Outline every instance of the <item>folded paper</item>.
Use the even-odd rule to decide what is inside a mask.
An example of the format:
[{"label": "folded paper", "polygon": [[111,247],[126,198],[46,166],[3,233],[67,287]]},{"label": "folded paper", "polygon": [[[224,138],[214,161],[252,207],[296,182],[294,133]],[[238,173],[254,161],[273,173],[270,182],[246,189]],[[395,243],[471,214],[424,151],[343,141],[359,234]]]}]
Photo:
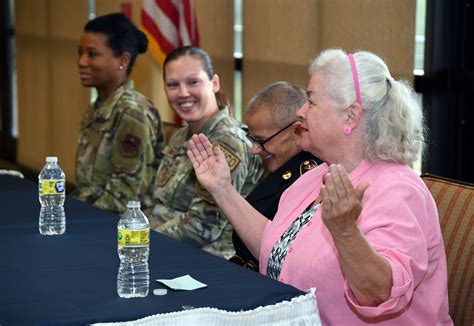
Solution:
[{"label": "folded paper", "polygon": [[184,276],[183,276],[172,279],[157,279],[156,281],[166,285],[167,286],[172,289],[177,290],[195,290],[201,288],[207,287],[207,285],[194,279],[189,274]]}]

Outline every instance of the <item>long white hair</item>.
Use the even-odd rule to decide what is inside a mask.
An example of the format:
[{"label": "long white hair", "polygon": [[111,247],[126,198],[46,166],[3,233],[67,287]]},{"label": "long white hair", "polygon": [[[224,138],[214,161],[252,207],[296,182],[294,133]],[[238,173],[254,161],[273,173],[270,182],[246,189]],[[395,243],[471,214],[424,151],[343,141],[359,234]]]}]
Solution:
[{"label": "long white hair", "polygon": [[[362,51],[353,54],[358,75],[363,112],[364,140],[365,145],[364,156],[368,161],[384,160],[407,164],[413,163],[423,151],[425,138],[424,120],[421,106],[412,87],[404,80],[394,80],[383,60],[373,53]],[[334,107],[344,110],[356,101],[356,91],[350,62],[346,53],[340,49],[329,49],[320,53],[311,63],[309,69],[309,74],[321,73],[324,77],[324,91],[331,99]]]}]

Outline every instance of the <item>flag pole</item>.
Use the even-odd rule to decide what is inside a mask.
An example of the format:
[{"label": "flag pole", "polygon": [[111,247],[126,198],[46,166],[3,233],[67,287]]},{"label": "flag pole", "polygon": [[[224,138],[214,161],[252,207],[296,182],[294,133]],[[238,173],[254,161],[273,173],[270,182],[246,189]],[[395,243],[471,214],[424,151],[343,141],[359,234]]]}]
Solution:
[{"label": "flag pole", "polygon": [[96,17],[95,14],[95,0],[89,0],[89,10],[88,19],[91,20],[95,18]]},{"label": "flag pole", "polygon": [[[95,10],[95,0],[89,0],[88,19],[89,20],[91,20],[95,18],[96,17]],[[93,86],[90,90],[90,103],[94,103],[97,98],[98,94],[97,95],[97,91]]]}]

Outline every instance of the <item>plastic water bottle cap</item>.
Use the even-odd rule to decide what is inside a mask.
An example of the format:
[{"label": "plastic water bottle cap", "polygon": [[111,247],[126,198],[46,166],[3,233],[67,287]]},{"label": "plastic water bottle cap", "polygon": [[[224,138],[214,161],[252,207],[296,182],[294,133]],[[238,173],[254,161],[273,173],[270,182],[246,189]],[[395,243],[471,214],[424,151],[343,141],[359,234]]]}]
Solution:
[{"label": "plastic water bottle cap", "polygon": [[161,289],[155,289],[153,290],[153,294],[159,296],[166,295],[167,293],[167,289],[163,289],[159,288]]},{"label": "plastic water bottle cap", "polygon": [[138,201],[130,201],[127,203],[127,207],[130,208],[140,208],[140,202]]},{"label": "plastic water bottle cap", "polygon": [[56,163],[58,162],[58,158],[55,156],[50,156],[46,157],[46,162],[49,163]]}]

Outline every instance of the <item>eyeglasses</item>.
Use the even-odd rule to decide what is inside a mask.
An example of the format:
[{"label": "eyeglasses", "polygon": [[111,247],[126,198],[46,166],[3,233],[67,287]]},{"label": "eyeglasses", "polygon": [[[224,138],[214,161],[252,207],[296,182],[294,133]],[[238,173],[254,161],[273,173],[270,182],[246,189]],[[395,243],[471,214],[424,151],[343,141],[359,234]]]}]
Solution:
[{"label": "eyeglasses", "polygon": [[255,138],[247,131],[247,138],[254,144],[258,147],[259,151],[265,150],[264,145],[264,144],[268,142],[275,137],[290,127],[293,126],[294,123],[298,121],[298,120],[292,122],[281,129],[266,139],[264,140],[257,139]]}]

